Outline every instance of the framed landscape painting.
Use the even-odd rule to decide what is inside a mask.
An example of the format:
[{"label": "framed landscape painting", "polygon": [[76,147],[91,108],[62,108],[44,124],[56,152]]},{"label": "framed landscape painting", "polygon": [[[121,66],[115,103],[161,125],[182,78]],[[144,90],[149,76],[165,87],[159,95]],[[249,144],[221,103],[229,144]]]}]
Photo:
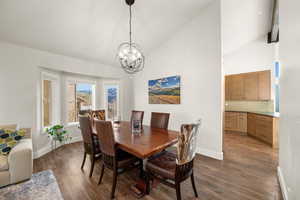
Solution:
[{"label": "framed landscape painting", "polygon": [[149,92],[149,104],[180,104],[180,83],[181,79],[180,76],[170,76],[172,77],[168,77],[154,80],[149,80],[148,84]]}]

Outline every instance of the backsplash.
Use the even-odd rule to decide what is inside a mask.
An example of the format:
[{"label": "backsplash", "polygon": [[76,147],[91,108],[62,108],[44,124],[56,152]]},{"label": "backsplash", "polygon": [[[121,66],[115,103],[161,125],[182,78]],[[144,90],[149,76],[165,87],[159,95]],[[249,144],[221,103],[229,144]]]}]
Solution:
[{"label": "backsplash", "polygon": [[250,111],[257,112],[274,112],[274,101],[270,100],[272,101],[226,101],[225,104],[225,111],[247,111],[252,112]]}]

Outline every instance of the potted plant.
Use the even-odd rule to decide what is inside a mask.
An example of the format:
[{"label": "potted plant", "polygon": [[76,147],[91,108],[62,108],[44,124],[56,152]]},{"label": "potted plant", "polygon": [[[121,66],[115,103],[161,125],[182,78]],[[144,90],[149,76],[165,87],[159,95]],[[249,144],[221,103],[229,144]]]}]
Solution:
[{"label": "potted plant", "polygon": [[47,134],[50,136],[55,143],[55,147],[56,145],[56,141],[59,141],[60,143],[64,143],[69,140],[70,142],[71,138],[67,133],[67,132],[64,128],[64,126],[60,125],[54,125],[54,126],[47,128],[46,129]]}]

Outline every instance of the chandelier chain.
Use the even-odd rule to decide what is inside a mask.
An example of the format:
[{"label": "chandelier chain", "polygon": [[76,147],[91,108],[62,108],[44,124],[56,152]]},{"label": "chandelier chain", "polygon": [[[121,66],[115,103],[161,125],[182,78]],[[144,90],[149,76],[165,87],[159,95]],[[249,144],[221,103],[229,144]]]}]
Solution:
[{"label": "chandelier chain", "polygon": [[130,39],[130,43],[129,41],[131,47],[132,42],[132,11],[131,7],[132,7],[130,4],[129,8],[130,16],[129,21],[130,33],[129,31]]},{"label": "chandelier chain", "polygon": [[142,52],[137,44],[133,43],[132,38],[132,6],[134,2],[134,0],[126,0],[126,2],[129,6],[129,42],[125,42],[119,45],[118,52],[117,56],[121,66],[124,70],[126,72],[129,74],[134,74],[144,69],[144,62],[145,58]]}]

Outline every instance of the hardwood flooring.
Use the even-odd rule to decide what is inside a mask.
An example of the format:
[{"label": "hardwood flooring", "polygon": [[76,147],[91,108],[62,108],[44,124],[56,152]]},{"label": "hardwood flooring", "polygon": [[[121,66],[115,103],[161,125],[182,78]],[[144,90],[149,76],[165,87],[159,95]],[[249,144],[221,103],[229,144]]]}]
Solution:
[{"label": "hardwood flooring", "polygon": [[[276,169],[278,164],[278,152],[270,147],[250,137],[233,133],[226,133],[224,137],[224,161],[219,161],[203,156],[198,155],[195,160],[194,167],[195,180],[199,195],[199,200],[283,200],[279,186]],[[109,199],[110,195],[112,179],[112,174],[110,170],[106,171],[101,185],[97,185],[100,172],[100,164],[96,163],[93,177],[89,178],[90,163],[88,159],[82,172],[80,168],[83,156],[83,152],[82,143],[79,142],[61,147],[54,152],[49,153],[38,159],[34,160],[34,173],[49,169],[53,170],[65,200],[101,200]],[[133,185],[138,178],[138,171],[133,171],[120,175],[118,179],[116,193],[116,199],[123,200],[132,200],[136,199],[130,191],[130,186]],[[176,199],[176,195],[175,190],[160,184],[148,195],[142,198],[146,200],[171,200]],[[190,181],[188,180],[182,184],[182,199],[190,200],[195,199]]]}]

